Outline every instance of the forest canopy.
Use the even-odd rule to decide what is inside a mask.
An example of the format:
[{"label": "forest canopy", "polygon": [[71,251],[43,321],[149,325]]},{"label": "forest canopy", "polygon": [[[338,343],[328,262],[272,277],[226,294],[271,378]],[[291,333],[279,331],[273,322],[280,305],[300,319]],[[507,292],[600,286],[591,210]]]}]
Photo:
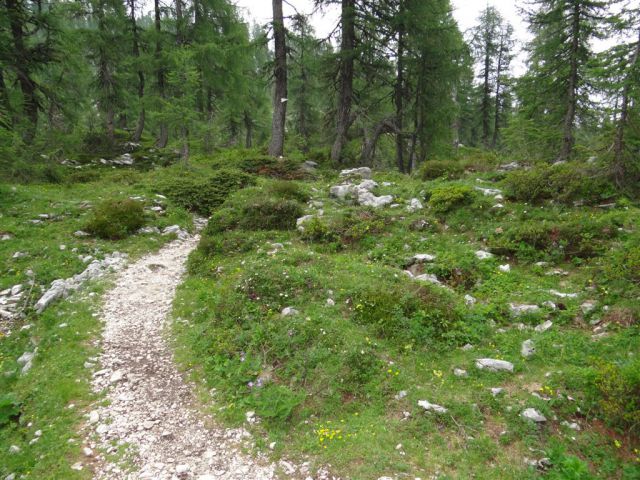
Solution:
[{"label": "forest canopy", "polygon": [[[638,177],[639,122],[638,118],[640,9],[624,2],[592,0],[529,0],[521,12],[531,32],[531,41],[523,46],[515,39],[513,26],[493,6],[486,6],[471,29],[463,33],[455,22],[450,0],[315,0],[316,10],[330,6],[340,11],[336,27],[328,38],[319,38],[306,14],[283,15],[282,1],[273,1],[273,22],[250,26],[230,0],[154,0],[153,5],[134,0],[41,1],[5,0],[0,5],[0,153],[5,177],[23,178],[35,164],[118,154],[123,142],[169,149],[184,160],[194,153],[209,154],[225,147],[255,148],[275,156],[297,153],[346,165],[384,166],[408,173],[427,161],[456,155],[463,147],[492,151],[516,161],[553,163],[597,157],[608,162],[607,174],[622,187],[634,186]],[[512,61],[522,48],[526,55],[526,69],[520,77],[513,74]],[[595,53],[594,40],[608,40],[611,48]]]}]

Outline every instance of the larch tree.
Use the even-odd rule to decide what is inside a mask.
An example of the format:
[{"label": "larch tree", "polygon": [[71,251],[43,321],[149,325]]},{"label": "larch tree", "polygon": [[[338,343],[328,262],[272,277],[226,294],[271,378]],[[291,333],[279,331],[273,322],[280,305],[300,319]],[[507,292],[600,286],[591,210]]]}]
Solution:
[{"label": "larch tree", "polygon": [[283,0],[272,0],[273,14],[274,48],[275,52],[274,67],[273,115],[272,120],[271,138],[268,151],[270,156],[282,156],[284,151],[285,129],[287,102],[287,67],[286,34],[283,11]]},{"label": "larch tree", "polygon": [[356,34],[355,30],[356,0],[341,0],[341,36],[339,56],[339,66],[336,123],[335,139],[331,149],[331,159],[337,162],[341,160],[343,149],[347,141],[347,134],[352,121],[352,112],[353,90]]},{"label": "larch tree", "polygon": [[481,67],[480,72],[482,96],[480,109],[481,113],[482,135],[482,143],[486,148],[490,147],[492,107],[492,94],[496,88],[493,84],[497,82],[496,69],[500,54],[500,38],[502,25],[504,20],[496,8],[489,6],[478,17],[478,25],[472,30],[473,34],[471,44],[477,60]]},{"label": "larch tree", "polygon": [[575,142],[575,128],[577,119],[589,104],[589,87],[588,64],[592,58],[591,41],[599,36],[602,28],[604,12],[608,2],[596,0],[532,0],[529,5],[528,19],[534,38],[528,47],[529,55],[529,69],[521,88],[528,90],[523,94],[526,98],[525,113],[537,123],[551,125],[556,131],[549,131],[550,143],[556,147],[556,161],[566,161],[571,157]]},{"label": "larch tree", "polygon": [[[9,111],[14,113],[7,120],[9,124],[15,120],[20,124],[23,140],[29,144],[35,137],[38,126],[38,117],[44,92],[37,80],[37,74],[55,59],[55,43],[57,38],[53,23],[54,18],[51,14],[52,6],[44,6],[39,2],[16,0],[5,0],[0,5],[0,97],[9,117]],[[15,80],[20,90],[21,104],[18,108],[18,112],[14,112],[11,104],[7,87],[8,77]]]},{"label": "larch tree", "polygon": [[503,22],[500,28],[495,74],[494,103],[494,123],[491,144],[491,148],[496,148],[498,142],[500,129],[503,121],[503,111],[505,107],[505,89],[509,82],[508,72],[514,56],[513,49],[515,42],[513,36],[513,27],[509,23]]}]

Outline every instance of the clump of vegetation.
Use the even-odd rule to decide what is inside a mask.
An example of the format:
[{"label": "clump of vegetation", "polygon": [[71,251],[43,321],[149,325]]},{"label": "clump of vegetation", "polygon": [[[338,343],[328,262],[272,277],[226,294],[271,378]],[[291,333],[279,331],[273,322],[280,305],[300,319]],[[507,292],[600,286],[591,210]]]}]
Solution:
[{"label": "clump of vegetation", "polygon": [[234,230],[254,231],[267,230],[290,230],[295,229],[297,219],[304,215],[304,205],[300,200],[307,200],[307,196],[296,184],[282,181],[277,181],[258,187],[248,188],[238,192],[230,197],[213,215],[204,232],[203,243],[207,237],[213,237],[220,234]]},{"label": "clump of vegetation", "polygon": [[141,202],[130,199],[122,200],[108,200],[96,206],[89,221],[86,226],[86,230],[96,236],[106,239],[114,240],[121,239],[137,231],[144,224],[145,220],[143,205]]},{"label": "clump of vegetation", "polygon": [[437,213],[445,213],[473,202],[474,193],[470,186],[462,185],[447,185],[437,187],[431,190],[428,205]]},{"label": "clump of vegetation", "polygon": [[604,272],[605,276],[610,282],[620,284],[635,283],[640,284],[640,236],[621,246],[622,248],[612,250],[609,254],[604,262]]},{"label": "clump of vegetation", "polygon": [[575,163],[566,163],[555,165],[538,165],[528,170],[521,170],[510,173],[504,180],[505,192],[506,196],[513,200],[536,203],[545,200],[552,200],[563,203],[570,203],[576,201],[582,201],[588,204],[597,203],[612,196],[615,190],[604,172],[594,167]]},{"label": "clump of vegetation", "polygon": [[355,208],[357,209],[347,210],[336,216],[324,218],[315,218],[304,224],[304,230],[300,235],[303,240],[312,242],[323,243],[330,243],[339,242],[340,247],[349,246],[354,246],[366,243],[366,239],[373,238],[378,234],[382,233],[387,227],[387,220],[380,213],[373,209],[367,208]]},{"label": "clump of vegetation", "polygon": [[597,392],[596,401],[603,416],[610,424],[625,430],[629,429],[637,435],[640,431],[640,360],[632,359],[622,365],[610,363],[605,363],[598,368],[595,384]]},{"label": "clump of vegetation", "polygon": [[309,201],[309,194],[303,189],[299,183],[283,180],[279,180],[267,184],[265,190],[267,195],[282,199],[292,200],[303,203]]},{"label": "clump of vegetation", "polygon": [[191,176],[179,177],[169,180],[164,180],[160,186],[160,191],[166,195],[179,206],[202,215],[208,216],[225,201],[228,196],[235,191],[246,187],[255,184],[255,178],[241,171],[229,169],[223,169],[204,179]]},{"label": "clump of vegetation", "polygon": [[536,259],[542,253],[561,260],[567,258],[589,258],[603,254],[609,247],[609,242],[617,236],[620,223],[614,215],[602,216],[596,218],[580,214],[573,217],[557,221],[547,220],[535,221],[531,220],[509,225],[502,233],[492,235],[489,241],[492,251],[499,254],[515,255],[523,259]]},{"label": "clump of vegetation", "polygon": [[266,197],[260,197],[255,199],[243,207],[241,211],[238,227],[245,230],[293,230],[296,226],[296,220],[304,215],[304,207],[298,202],[294,200],[280,199],[274,199]]},{"label": "clump of vegetation", "polygon": [[384,282],[375,285],[367,285],[353,294],[354,312],[353,318],[356,323],[370,326],[375,334],[382,338],[392,339],[400,345],[413,344],[425,345],[440,340],[455,342],[465,338],[462,315],[457,309],[454,297],[438,286],[401,283],[391,284]]},{"label": "clump of vegetation", "polygon": [[300,234],[301,239],[308,242],[327,243],[331,243],[337,241],[339,238],[338,232],[332,230],[327,221],[319,217],[315,217],[304,224],[304,229]]},{"label": "clump of vegetation", "polygon": [[463,165],[458,161],[454,159],[448,160],[430,160],[423,163],[418,172],[419,177],[424,180],[432,180],[440,178],[453,179],[460,178],[464,171]]},{"label": "clump of vegetation", "polygon": [[213,163],[213,168],[229,168],[230,166],[251,174],[266,177],[291,180],[304,178],[304,173],[300,169],[300,163],[298,160],[288,157],[275,158],[258,149],[231,149],[216,154]]}]

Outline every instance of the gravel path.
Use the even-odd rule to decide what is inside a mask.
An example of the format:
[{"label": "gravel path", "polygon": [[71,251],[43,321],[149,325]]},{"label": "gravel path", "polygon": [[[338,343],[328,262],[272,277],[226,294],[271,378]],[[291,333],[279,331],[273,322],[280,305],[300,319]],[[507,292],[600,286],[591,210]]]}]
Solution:
[{"label": "gravel path", "polygon": [[[194,406],[193,385],[186,383],[174,364],[170,347],[163,335],[166,318],[170,311],[175,290],[183,275],[186,258],[198,241],[197,235],[170,243],[157,253],[144,257],[119,273],[115,287],[106,294],[102,314],[104,325],[99,371],[94,373],[93,387],[96,392],[107,391],[108,405],[96,408],[89,416],[88,428],[97,433],[98,441],[89,440],[85,453],[94,471],[94,479],[149,479],[158,480],[173,479],[225,480],[256,479],[275,479],[275,465],[239,453],[239,443],[250,435],[244,431],[210,427],[212,420],[197,412]],[[116,445],[129,445],[127,457],[134,467],[129,468],[104,458],[117,451]]]}]

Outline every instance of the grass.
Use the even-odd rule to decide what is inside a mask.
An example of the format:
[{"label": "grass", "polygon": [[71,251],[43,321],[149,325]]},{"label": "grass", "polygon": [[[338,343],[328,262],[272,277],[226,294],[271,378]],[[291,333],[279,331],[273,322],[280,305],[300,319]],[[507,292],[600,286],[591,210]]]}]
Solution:
[{"label": "grass", "polygon": [[[424,478],[535,479],[544,474],[526,462],[548,457],[553,465],[544,475],[552,479],[640,479],[640,449],[634,392],[640,383],[634,371],[640,346],[637,272],[638,208],[626,200],[610,211],[545,202],[534,205],[506,200],[502,209],[472,187],[501,188],[500,177],[490,171],[428,181],[392,173],[376,173],[377,195],[391,194],[400,207],[375,210],[328,198],[329,187],[338,181],[336,172],[322,171],[308,180],[284,181],[265,177],[300,178],[279,164],[266,172],[250,164],[257,185],[236,192],[214,212],[215,223],[206,230],[199,248],[189,259],[189,275],[176,294],[173,330],[177,359],[202,388],[203,402],[223,423],[252,429],[257,447],[271,455],[327,467],[342,478]],[[88,470],[74,471],[70,466],[82,459],[79,429],[94,396],[89,389],[90,372],[83,363],[97,354],[93,342],[99,335],[99,295],[109,283],[95,283],[38,316],[29,310],[10,336],[0,339],[0,417],[7,403],[12,420],[0,427],[0,479],[11,473],[33,479],[89,479]],[[174,178],[209,178],[218,160],[199,158],[189,168],[173,166],[145,171],[99,168],[82,182],[53,185],[0,185],[1,233],[12,237],[0,242],[0,290],[35,279],[29,302],[37,300],[40,288],[84,270],[86,254],[98,258],[117,250],[135,257],[160,248],[170,238],[155,234],[134,235],[118,240],[73,236],[74,231],[85,229],[94,207],[104,201],[138,197],[146,207],[162,203],[164,214],[145,211],[145,226],[191,225],[190,215],[173,201],[155,196]],[[325,211],[300,232],[273,212],[318,213],[306,205],[309,195]],[[436,275],[444,287],[414,281],[402,272],[416,253],[435,254],[435,261],[414,267],[414,273]],[[494,373],[475,369],[476,358],[501,358],[514,363],[514,373]],[[509,303],[540,304],[553,301],[557,308],[543,306],[538,313],[513,318]],[[16,358],[38,345],[34,366],[26,375],[18,375]],[[428,208],[434,191],[449,199],[464,191],[465,202],[447,201],[446,208]],[[549,421],[537,427],[519,416],[528,407],[538,409]],[[521,358],[520,347],[525,338],[534,340],[537,352],[529,359]],[[417,405],[420,399],[444,406],[447,413],[429,413]],[[606,337],[593,339],[596,320],[608,324]],[[404,206],[416,196],[427,208],[411,213]],[[550,318],[552,329],[539,333],[531,328]],[[494,258],[478,260],[475,250],[493,250]],[[581,304],[588,299],[596,302],[595,310],[583,314]],[[260,423],[247,425],[246,412],[255,411]],[[581,431],[570,430],[562,422],[579,422]],[[567,248],[576,244],[585,255],[572,255]],[[577,298],[561,298],[552,292],[577,293]],[[283,317],[284,307],[294,307],[299,313]],[[247,210],[251,205],[261,205],[261,216]],[[242,155],[234,153],[229,159],[244,165]],[[466,369],[467,377],[453,375],[456,368]],[[511,270],[503,273],[498,266],[509,263]],[[477,301],[474,305],[465,304],[468,294]],[[494,397],[490,388],[504,389]],[[43,435],[31,444],[38,429]],[[13,259],[15,251],[28,255]],[[545,242],[532,241],[546,234]]]},{"label": "grass", "polygon": [[[422,181],[393,174],[377,174],[375,180],[393,184],[379,187],[376,194],[391,194],[402,207],[373,210],[328,199],[328,188],[338,180],[331,176],[298,184],[323,204],[324,215],[308,231],[211,229],[190,259],[190,276],[179,289],[174,307],[176,348],[180,362],[213,393],[208,398],[211,410],[231,425],[244,424],[254,431],[259,449],[275,442],[274,456],[310,460],[315,466],[330,465],[333,472],[347,478],[409,477],[434,478],[538,478],[542,473],[525,461],[549,457],[555,462],[548,475],[553,478],[640,478],[637,431],[615,424],[601,409],[596,380],[601,363],[626,365],[640,349],[638,324],[628,327],[609,325],[608,336],[594,341],[593,321],[638,295],[637,285],[628,282],[615,292],[603,277],[608,250],[621,248],[637,236],[638,209],[628,204],[612,212],[586,207],[575,208],[547,203],[534,206],[506,201],[503,209],[492,208],[495,202],[468,188],[495,186],[476,182],[476,176],[490,183],[491,172],[455,180]],[[509,227],[524,228],[532,222],[564,222],[570,235],[582,235],[580,242],[592,242],[591,232],[579,227],[591,218],[595,223],[614,216],[619,231],[592,239],[606,246],[594,256],[580,258],[566,254],[564,237],[545,244],[544,251],[518,244],[513,254],[480,261],[473,252],[492,247],[492,239]],[[445,209],[426,209],[410,214],[403,207],[414,196],[426,203],[431,190],[447,191],[448,185],[463,186],[471,200]],[[432,253],[437,259],[417,272],[435,274],[449,288],[418,284],[401,273],[410,258],[417,253]],[[515,364],[514,374],[478,371],[473,364],[480,357],[507,359]],[[508,303],[541,304],[552,301],[558,308],[544,307],[536,314],[513,319]],[[536,408],[549,419],[543,426],[531,425],[519,416],[523,409]],[[447,407],[447,414],[428,413],[416,404],[421,399]],[[529,360],[520,356],[521,342],[531,338],[537,351]],[[549,331],[538,333],[531,328],[549,318],[555,323]],[[595,311],[583,315],[581,305],[586,299],[598,302]],[[246,425],[245,412],[254,410],[261,421],[256,425]],[[580,432],[563,427],[562,421],[581,423]],[[290,305],[300,314],[284,317],[279,312]],[[561,298],[552,292],[577,293],[577,298]],[[465,306],[463,295],[472,295],[478,303]],[[454,368],[466,369],[468,377],[455,377]],[[503,387],[503,393],[493,397],[491,387]],[[512,271],[504,273],[497,266],[509,263]],[[549,275],[551,269],[562,269],[563,275]],[[269,189],[269,181],[261,181],[260,189]],[[470,351],[460,348],[467,343],[474,345]],[[274,242],[285,247],[274,252]]]}]

